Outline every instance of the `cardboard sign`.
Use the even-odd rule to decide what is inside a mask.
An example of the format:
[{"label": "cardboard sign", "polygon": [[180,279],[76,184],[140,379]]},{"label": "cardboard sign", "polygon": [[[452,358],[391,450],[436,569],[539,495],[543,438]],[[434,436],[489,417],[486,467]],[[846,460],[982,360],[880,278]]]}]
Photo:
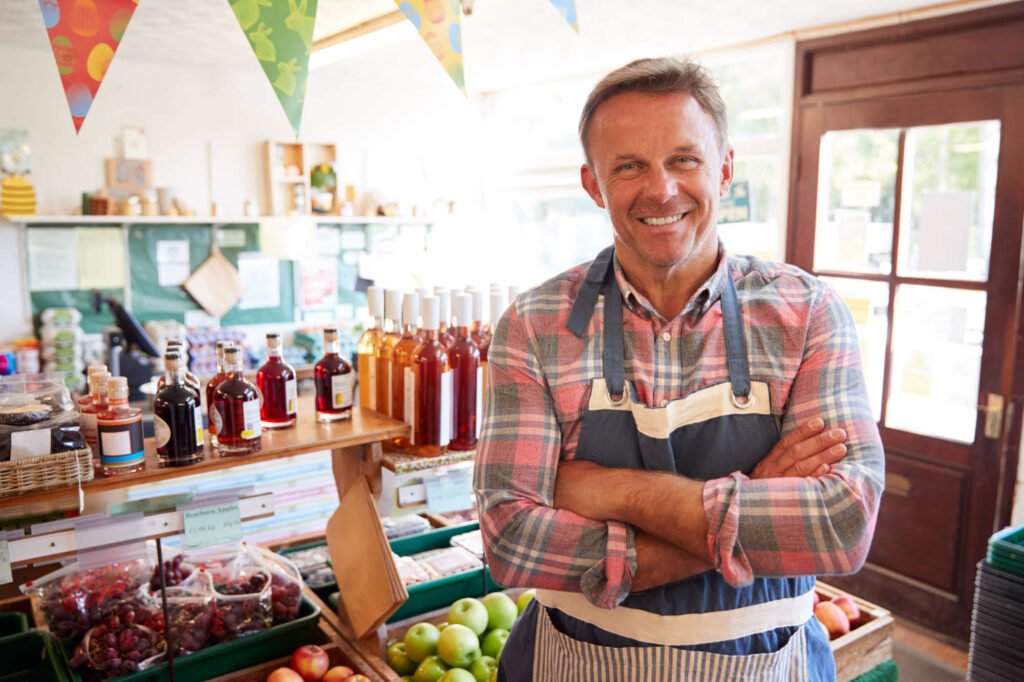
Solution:
[{"label": "cardboard sign", "polygon": [[190,549],[202,548],[220,544],[242,541],[241,517],[238,501],[182,511],[185,534],[185,546]]}]

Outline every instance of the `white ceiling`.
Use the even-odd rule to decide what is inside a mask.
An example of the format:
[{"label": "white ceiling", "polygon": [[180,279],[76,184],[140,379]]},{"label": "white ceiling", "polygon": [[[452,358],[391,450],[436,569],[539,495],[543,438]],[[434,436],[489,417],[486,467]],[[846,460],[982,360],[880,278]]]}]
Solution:
[{"label": "white ceiling", "polygon": [[[640,56],[692,53],[810,28],[935,5],[935,0],[831,0],[817,3],[793,0],[577,0],[580,34],[576,35],[547,0],[475,0],[473,16],[463,18],[463,38],[467,87],[474,91],[487,91],[574,74],[603,71]],[[255,66],[254,59],[230,9],[228,0],[141,0],[118,54],[134,59],[225,66]],[[43,49],[48,48],[37,0],[0,0],[0,44]],[[317,39],[394,10],[394,0],[319,0],[316,35]],[[381,83],[400,82],[411,73],[422,73],[422,68],[412,69],[386,57],[409,54],[409,45],[376,48],[373,76]],[[400,40],[408,42],[419,40],[410,30]],[[331,72],[345,73],[344,64],[331,68]],[[422,57],[431,59],[424,46]]]}]

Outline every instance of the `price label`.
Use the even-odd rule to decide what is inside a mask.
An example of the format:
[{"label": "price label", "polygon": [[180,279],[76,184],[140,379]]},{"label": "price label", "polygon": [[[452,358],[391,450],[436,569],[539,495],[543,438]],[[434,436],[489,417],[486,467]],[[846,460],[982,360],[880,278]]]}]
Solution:
[{"label": "price label", "polygon": [[220,544],[241,541],[242,537],[241,518],[239,505],[237,501],[207,507],[185,510],[183,514],[186,547],[190,549],[200,548]]},{"label": "price label", "polygon": [[0,585],[11,583],[13,580],[11,568],[10,554],[9,545],[7,540],[0,540]]},{"label": "price label", "polygon": [[443,475],[425,482],[427,505],[430,513],[444,513],[467,510],[473,506],[473,497],[471,481],[471,476],[467,474],[459,475]]}]

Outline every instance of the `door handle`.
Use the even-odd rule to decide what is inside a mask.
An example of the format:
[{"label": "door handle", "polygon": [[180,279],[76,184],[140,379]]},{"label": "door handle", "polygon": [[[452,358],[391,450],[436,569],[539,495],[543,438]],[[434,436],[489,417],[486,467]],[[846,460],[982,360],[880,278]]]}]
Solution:
[{"label": "door handle", "polygon": [[1002,434],[1002,428],[1005,409],[1005,400],[1003,396],[999,394],[989,392],[987,395],[987,403],[978,405],[978,409],[985,412],[985,422],[984,433],[986,438],[993,439],[999,439]]}]

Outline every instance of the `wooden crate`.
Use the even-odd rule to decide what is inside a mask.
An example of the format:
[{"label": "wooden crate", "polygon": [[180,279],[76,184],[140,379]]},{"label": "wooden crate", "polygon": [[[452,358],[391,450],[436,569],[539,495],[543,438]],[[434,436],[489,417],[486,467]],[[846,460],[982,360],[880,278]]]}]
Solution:
[{"label": "wooden crate", "polygon": [[837,682],[847,682],[891,659],[894,628],[894,619],[889,611],[872,603],[819,581],[815,590],[824,601],[840,595],[850,596],[861,610],[861,624],[845,635],[831,641],[836,664]]}]

